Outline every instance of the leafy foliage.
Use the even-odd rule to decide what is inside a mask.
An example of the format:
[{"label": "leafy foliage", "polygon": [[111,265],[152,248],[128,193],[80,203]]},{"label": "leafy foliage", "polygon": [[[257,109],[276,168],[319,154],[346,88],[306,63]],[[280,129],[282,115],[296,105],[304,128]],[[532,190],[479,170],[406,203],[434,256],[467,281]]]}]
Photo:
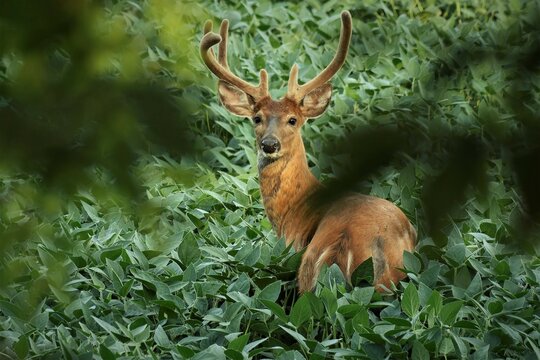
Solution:
[{"label": "leafy foliage", "polygon": [[[538,116],[537,2],[430,1],[426,4],[404,1],[279,2],[260,1],[232,2],[120,1],[94,5],[43,5],[32,9],[12,1],[1,10],[0,29],[9,31],[9,40],[0,44],[0,151],[0,306],[0,358],[128,358],[223,359],[271,358],[283,359],[368,358],[540,358],[540,267],[534,223],[538,220],[537,183]],[[394,296],[380,296],[370,284],[370,262],[356,269],[351,287],[335,265],[323,269],[315,292],[297,295],[294,278],[301,257],[276,238],[262,208],[256,177],[256,158],[251,123],[231,116],[216,102],[215,83],[199,60],[197,49],[205,17],[231,19],[229,63],[238,74],[253,82],[261,66],[268,69],[274,97],[284,93],[291,63],[300,63],[300,79],[305,82],[330,61],[339,31],[339,12],[346,7],[353,13],[354,35],[348,62],[334,81],[333,104],[327,114],[306,125],[304,135],[311,168],[335,190],[353,188],[392,200],[407,213],[420,232],[416,252],[403,254],[408,280],[396,285]],[[320,195],[323,201],[336,195],[332,192]],[[515,247],[532,239],[528,248]]]}]

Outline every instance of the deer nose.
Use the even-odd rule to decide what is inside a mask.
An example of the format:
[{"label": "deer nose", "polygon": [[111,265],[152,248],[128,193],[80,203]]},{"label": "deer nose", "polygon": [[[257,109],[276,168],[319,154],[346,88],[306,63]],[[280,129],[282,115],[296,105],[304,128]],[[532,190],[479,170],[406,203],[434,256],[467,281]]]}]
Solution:
[{"label": "deer nose", "polygon": [[272,154],[278,152],[280,148],[280,144],[278,140],[274,137],[266,137],[268,138],[264,138],[261,142],[261,147],[263,151],[267,154]]}]

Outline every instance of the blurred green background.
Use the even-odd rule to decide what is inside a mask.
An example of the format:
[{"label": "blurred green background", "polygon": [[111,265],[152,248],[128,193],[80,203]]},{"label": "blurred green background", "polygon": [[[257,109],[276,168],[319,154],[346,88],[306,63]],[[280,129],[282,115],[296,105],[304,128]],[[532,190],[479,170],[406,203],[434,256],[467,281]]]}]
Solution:
[{"label": "blurred green background", "polygon": [[[391,358],[468,357],[477,359],[520,356],[534,358],[539,356],[539,309],[540,135],[539,100],[540,10],[538,1],[339,1],[318,2],[125,0],[93,2],[74,0],[29,1],[3,0],[0,11],[0,357],[75,358],[279,358],[283,359],[369,357],[391,354]],[[297,299],[293,277],[299,260],[273,233],[265,217],[258,190],[254,139],[250,122],[228,114],[216,97],[216,80],[200,61],[198,47],[205,19],[230,19],[229,63],[238,75],[255,84],[260,67],[268,69],[272,96],[283,96],[291,64],[299,63],[301,83],[313,78],[332,59],[339,36],[339,13],[346,8],[353,14],[353,36],[348,61],[333,81],[333,102],[325,115],[308,123],[303,130],[310,167],[328,185],[319,200],[328,201],[351,189],[387,198],[402,208],[419,230],[418,253],[406,257],[406,270],[412,282],[385,303],[371,287],[347,289],[339,270],[332,267],[322,274],[316,292]]]}]

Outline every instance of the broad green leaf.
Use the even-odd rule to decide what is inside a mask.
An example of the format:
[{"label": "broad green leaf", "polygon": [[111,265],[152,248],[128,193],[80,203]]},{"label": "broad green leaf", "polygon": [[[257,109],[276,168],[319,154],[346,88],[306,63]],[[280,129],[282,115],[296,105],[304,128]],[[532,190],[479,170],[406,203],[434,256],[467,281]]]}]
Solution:
[{"label": "broad green leaf", "polygon": [[337,310],[337,312],[341,314],[346,318],[350,318],[352,317],[359,311],[364,307],[360,304],[345,304],[347,305],[340,306]]},{"label": "broad green leaf", "polygon": [[236,360],[244,360],[244,355],[240,352],[237,350],[230,349],[226,349],[224,352],[225,356],[226,354],[227,359]]},{"label": "broad green leaf", "polygon": [[353,272],[351,276],[351,282],[353,286],[364,286],[367,284],[368,286],[372,285],[374,280],[373,269],[373,262],[371,257],[370,257],[359,265]]},{"label": "broad green leaf", "polygon": [[177,344],[176,349],[181,356],[188,359],[192,358],[195,354],[195,352],[191,349],[188,347],[180,345],[178,345]]},{"label": "broad green leaf", "polygon": [[81,201],[83,208],[88,216],[94,223],[98,223],[102,221],[102,220],[98,214],[98,212],[96,208],[83,201]]},{"label": "broad green leaf", "polygon": [[465,257],[466,249],[464,244],[456,244],[447,249],[445,256],[451,263],[454,266],[459,266],[463,264],[465,260]]},{"label": "broad green leaf", "polygon": [[99,353],[103,360],[114,360],[117,358],[113,352],[106,346],[104,344],[100,344],[99,349]]},{"label": "broad green leaf", "polygon": [[288,317],[286,314],[284,309],[279,305],[271,301],[267,300],[260,300],[263,305],[267,307],[273,314],[285,323],[289,321]]},{"label": "broad green leaf", "polygon": [[461,337],[456,334],[451,330],[450,329],[449,333],[453,342],[456,353],[458,353],[460,358],[466,358],[466,357],[468,353],[468,349],[465,343]]},{"label": "broad green leaf", "polygon": [[426,304],[426,305],[429,309],[429,313],[433,315],[435,317],[439,317],[439,315],[442,309],[443,305],[443,301],[442,297],[438,291],[434,290],[433,290]]},{"label": "broad green leaf", "polygon": [[412,318],[417,314],[418,310],[420,304],[418,291],[412,282],[409,282],[403,294],[401,304],[402,309],[405,314]]},{"label": "broad green leaf", "polygon": [[308,350],[308,347],[306,343],[306,338],[301,334],[296,331],[280,325],[279,327],[281,328],[298,342],[304,350]]},{"label": "broad green leaf", "polygon": [[184,239],[180,244],[178,248],[178,255],[181,262],[186,266],[190,265],[193,262],[199,259],[201,254],[198,244],[194,236],[187,235]]},{"label": "broad green leaf", "polygon": [[225,360],[226,356],[225,355],[225,349],[217,344],[213,344],[191,357],[191,359],[196,360]]},{"label": "broad green leaf", "polygon": [[299,351],[295,350],[292,350],[284,352],[277,357],[276,360],[306,360],[306,359]]},{"label": "broad green leaf", "polygon": [[411,359],[414,360],[428,360],[430,359],[430,355],[428,351],[421,342],[417,341],[414,341],[412,351],[412,355]]},{"label": "broad green leaf", "polygon": [[440,318],[442,323],[446,325],[452,326],[454,323],[458,314],[461,309],[463,305],[463,303],[461,300],[457,300],[443,305],[443,306],[440,313]]},{"label": "broad green leaf", "polygon": [[419,281],[423,283],[429,287],[433,287],[436,285],[440,271],[441,267],[439,263],[430,262],[429,267],[419,275]]},{"label": "broad green leaf", "polygon": [[106,322],[94,316],[92,316],[93,320],[106,331],[109,333],[115,334],[119,334],[120,336],[120,333],[118,329]]},{"label": "broad green leaf", "polygon": [[419,259],[412,253],[404,250],[403,255],[403,264],[406,270],[410,271],[416,274],[420,272],[421,268],[421,264]]},{"label": "broad green leaf", "polygon": [[329,289],[325,287],[325,288],[322,289],[321,294],[320,296],[322,300],[329,318],[333,320],[335,316],[337,309],[337,298],[335,294]]},{"label": "broad green leaf", "polygon": [[291,323],[298,329],[301,325],[312,317],[311,307],[310,306],[310,302],[307,296],[303,295],[296,301],[291,310],[289,315]]},{"label": "broad green leaf", "polygon": [[467,288],[465,292],[465,294],[472,297],[482,291],[482,280],[481,275],[477,273],[472,280]]},{"label": "broad green leaf", "polygon": [[353,327],[356,332],[361,333],[365,333],[367,328],[369,327],[369,314],[366,307],[362,307],[354,317],[353,316],[352,323]]},{"label": "broad green leaf", "polygon": [[258,346],[268,340],[268,338],[262,338],[264,339],[259,339],[254,341],[250,343],[245,346],[244,351],[249,353]]},{"label": "broad green leaf", "polygon": [[321,299],[310,292],[308,292],[303,295],[304,296],[308,299],[312,314],[315,319],[319,319],[323,317],[324,315],[324,305]]},{"label": "broad green leaf", "polygon": [[244,348],[249,340],[249,334],[244,334],[231,341],[229,344],[228,349],[235,350],[241,352]]},{"label": "broad green leaf", "polygon": [[165,331],[161,325],[158,325],[155,330],[154,333],[154,340],[157,345],[163,347],[169,347],[171,344],[171,342]]},{"label": "broad green leaf", "polygon": [[268,285],[259,293],[258,298],[260,300],[266,300],[274,302],[278,299],[280,292],[281,292],[282,282],[278,280]]},{"label": "broad green leaf", "polygon": [[22,359],[22,358],[26,358],[29,352],[29,343],[28,338],[26,335],[22,335],[22,337],[21,335],[15,344],[14,344],[13,348],[18,357]]}]

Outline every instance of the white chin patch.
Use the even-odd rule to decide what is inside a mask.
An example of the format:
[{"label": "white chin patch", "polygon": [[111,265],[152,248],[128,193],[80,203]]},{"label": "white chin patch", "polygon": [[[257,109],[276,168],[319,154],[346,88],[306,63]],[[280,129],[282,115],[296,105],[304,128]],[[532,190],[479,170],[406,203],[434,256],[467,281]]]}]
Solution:
[{"label": "white chin patch", "polygon": [[259,150],[259,156],[263,158],[266,158],[274,160],[279,158],[280,156],[281,158],[281,152],[278,152],[269,154],[264,152],[265,151]]}]

